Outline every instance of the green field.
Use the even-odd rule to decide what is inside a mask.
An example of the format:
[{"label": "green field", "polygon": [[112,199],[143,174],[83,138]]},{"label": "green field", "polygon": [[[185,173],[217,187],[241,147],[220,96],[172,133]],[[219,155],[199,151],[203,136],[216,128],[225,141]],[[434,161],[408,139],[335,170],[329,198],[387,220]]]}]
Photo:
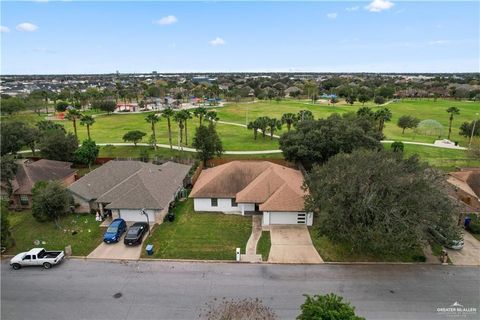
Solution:
[{"label": "green field", "polygon": [[[432,100],[404,100],[388,104],[388,108],[392,111],[393,116],[392,121],[386,123],[384,134],[388,140],[394,140],[413,141],[433,143],[438,137],[428,136],[423,136],[415,133],[411,130],[406,130],[405,134],[402,134],[402,129],[396,125],[398,118],[404,115],[409,115],[417,117],[421,120],[432,119],[436,120],[444,126],[444,134],[440,138],[446,138],[448,133],[449,115],[445,110],[451,106],[457,106],[460,110],[460,114],[455,116],[452,127],[451,141],[459,141],[461,145],[466,145],[468,139],[458,134],[460,125],[466,121],[473,121],[476,117],[475,113],[480,111],[480,103],[467,101],[443,100],[438,100],[435,102]],[[219,117],[223,121],[227,121],[245,124],[247,119],[250,121],[261,116],[268,116],[280,119],[283,114],[288,112],[296,113],[300,110],[304,109],[312,111],[316,118],[324,118],[333,113],[355,112],[363,105],[357,102],[352,106],[345,104],[343,101],[333,106],[325,102],[318,102],[314,105],[304,100],[285,100],[280,102],[259,101],[255,103],[227,104],[225,107],[217,108]],[[368,103],[364,105],[370,107],[374,110],[381,108],[371,103]]]}]

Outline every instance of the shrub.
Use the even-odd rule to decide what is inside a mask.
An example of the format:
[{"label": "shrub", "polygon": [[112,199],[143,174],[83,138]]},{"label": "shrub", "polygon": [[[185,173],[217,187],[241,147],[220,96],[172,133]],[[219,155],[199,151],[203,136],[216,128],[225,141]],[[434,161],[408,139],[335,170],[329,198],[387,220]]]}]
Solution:
[{"label": "shrub", "polygon": [[416,262],[426,262],[426,256],[422,255],[414,255],[413,257],[412,255],[412,260]]},{"label": "shrub", "polygon": [[332,293],[325,295],[315,295],[312,297],[306,294],[306,301],[301,306],[301,314],[297,316],[297,320],[308,320],[312,319],[331,320],[335,320],[339,319],[346,320],[360,320],[365,319],[355,315],[355,308],[348,303],[343,301],[343,298]]},{"label": "shrub", "polygon": [[470,223],[469,228],[468,226],[468,231],[469,231],[474,234],[480,234],[480,224],[474,223]]}]

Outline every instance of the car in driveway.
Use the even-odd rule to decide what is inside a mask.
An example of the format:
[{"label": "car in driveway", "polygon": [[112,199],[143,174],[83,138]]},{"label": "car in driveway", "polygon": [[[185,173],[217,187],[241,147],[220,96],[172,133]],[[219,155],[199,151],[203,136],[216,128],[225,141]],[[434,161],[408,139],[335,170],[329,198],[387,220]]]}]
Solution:
[{"label": "car in driveway", "polygon": [[141,244],[144,236],[147,231],[148,231],[149,227],[148,223],[144,222],[136,222],[129,228],[125,237],[124,238],[124,244],[128,246],[132,246]]},{"label": "car in driveway", "polygon": [[448,235],[441,227],[434,225],[428,227],[428,230],[431,235],[435,241],[436,241],[443,246],[450,249],[456,250],[460,250],[462,249],[464,245],[464,241],[462,236],[460,235]]},{"label": "car in driveway", "polygon": [[111,223],[104,234],[104,236],[103,241],[108,244],[109,243],[115,243],[119,241],[123,233],[126,231],[127,227],[125,220],[119,218],[112,221]]}]

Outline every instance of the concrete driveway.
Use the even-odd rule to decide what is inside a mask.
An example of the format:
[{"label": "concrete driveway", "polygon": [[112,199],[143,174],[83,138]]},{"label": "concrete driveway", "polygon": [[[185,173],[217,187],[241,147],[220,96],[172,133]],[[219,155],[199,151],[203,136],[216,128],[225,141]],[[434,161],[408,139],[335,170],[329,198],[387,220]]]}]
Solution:
[{"label": "concrete driveway", "polygon": [[311,240],[310,235],[306,226],[270,225],[271,247],[268,262],[277,263],[323,263],[322,259],[314,247]]},{"label": "concrete driveway", "polygon": [[448,254],[451,260],[454,265],[475,266],[480,266],[480,242],[468,232],[464,232],[464,245],[463,249],[459,250],[452,250],[448,249]]},{"label": "concrete driveway", "polygon": [[[123,243],[123,239],[126,233],[125,232],[118,243],[112,244],[107,244],[103,242],[94,250],[86,258],[103,259],[110,259],[133,260],[139,260],[142,248],[142,245],[134,246],[127,246]],[[147,235],[145,235],[144,238],[145,239]]]}]

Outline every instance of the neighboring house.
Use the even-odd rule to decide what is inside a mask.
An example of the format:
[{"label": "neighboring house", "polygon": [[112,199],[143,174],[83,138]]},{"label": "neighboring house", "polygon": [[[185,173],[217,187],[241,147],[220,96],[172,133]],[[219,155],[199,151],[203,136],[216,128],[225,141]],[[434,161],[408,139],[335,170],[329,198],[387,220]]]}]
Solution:
[{"label": "neighboring house", "polygon": [[450,193],[454,196],[459,200],[466,204],[470,209],[472,211],[480,212],[480,168],[465,168],[460,171],[454,172],[449,173],[447,181],[454,186],[453,193]]},{"label": "neighboring house", "polygon": [[313,225],[313,214],[304,210],[304,198],[306,194],[303,188],[304,177],[300,171],[266,161],[234,161],[202,171],[189,196],[194,199],[194,211],[215,211],[234,214],[259,213],[263,214],[262,225],[266,227],[278,224],[300,224]]},{"label": "neighboring house", "polygon": [[285,91],[286,96],[291,96],[291,94],[300,93],[302,92],[302,90],[295,86],[290,86],[292,87],[287,88]]},{"label": "neighboring house", "polygon": [[[76,170],[71,168],[72,163],[68,162],[55,161],[51,160],[42,159],[34,162],[30,160],[21,160],[18,164],[17,172],[12,184],[12,195],[10,198],[10,208],[17,210],[28,209],[32,207],[32,189],[36,182],[43,181],[59,181],[62,185],[66,187],[75,181]],[[6,187],[2,186],[2,198],[5,198]]]},{"label": "neighboring house", "polygon": [[76,211],[89,211],[98,209],[102,212],[106,210],[112,210],[113,217],[119,217],[127,221],[145,221],[146,217],[140,214],[141,209],[146,209],[150,223],[161,223],[168,210],[169,204],[182,192],[186,184],[186,178],[191,166],[170,162],[158,165],[136,161],[110,161],[86,175],[77,181],[68,188],[75,200],[77,207]]}]

